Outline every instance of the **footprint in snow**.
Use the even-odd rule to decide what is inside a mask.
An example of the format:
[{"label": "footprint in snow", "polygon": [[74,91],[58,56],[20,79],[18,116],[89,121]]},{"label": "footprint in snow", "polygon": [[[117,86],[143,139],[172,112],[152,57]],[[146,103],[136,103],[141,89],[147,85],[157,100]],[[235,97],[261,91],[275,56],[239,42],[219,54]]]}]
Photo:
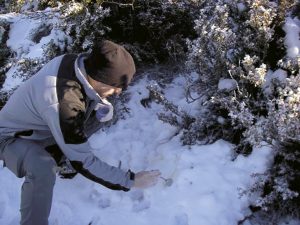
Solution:
[{"label": "footprint in snow", "polygon": [[133,205],[133,209],[132,207],[133,212],[139,212],[147,209],[150,208],[151,203],[149,202],[151,201],[147,201],[146,200],[139,202],[135,202]]},{"label": "footprint in snow", "polygon": [[103,222],[102,224],[101,220],[99,216],[96,216],[92,218],[91,222],[88,223],[88,225],[103,225]]},{"label": "footprint in snow", "polygon": [[141,190],[134,190],[129,193],[130,195],[131,200],[134,201],[139,201],[139,202],[144,200],[144,192]]},{"label": "footprint in snow", "polygon": [[174,225],[189,225],[188,220],[188,215],[184,213],[180,213],[180,214],[175,215],[174,220]]},{"label": "footprint in snow", "polygon": [[98,207],[101,208],[107,208],[111,206],[111,202],[110,198],[109,198],[105,196],[104,196],[96,190],[93,190],[89,195],[90,200],[91,200],[97,203]]},{"label": "footprint in snow", "polygon": [[133,202],[133,204],[132,208],[133,212],[139,212],[143,210],[149,209],[151,204],[150,201],[145,200],[144,193],[142,190],[135,190],[131,192],[130,193],[130,197]]},{"label": "footprint in snow", "polygon": [[102,209],[107,208],[111,206],[111,201],[108,197],[104,197],[102,196],[98,201],[98,207],[100,208],[104,208]]}]

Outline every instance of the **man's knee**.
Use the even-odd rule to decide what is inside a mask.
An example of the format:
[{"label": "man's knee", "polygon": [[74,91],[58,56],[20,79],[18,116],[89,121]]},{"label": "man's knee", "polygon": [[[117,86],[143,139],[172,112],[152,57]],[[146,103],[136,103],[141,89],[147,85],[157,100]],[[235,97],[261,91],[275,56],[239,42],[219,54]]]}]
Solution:
[{"label": "man's knee", "polygon": [[54,185],[56,178],[56,163],[54,159],[50,156],[46,155],[39,157],[34,157],[29,161],[31,161],[31,165],[27,167],[27,171],[26,169],[25,174],[26,177],[34,180],[37,182],[42,183],[46,185]]}]

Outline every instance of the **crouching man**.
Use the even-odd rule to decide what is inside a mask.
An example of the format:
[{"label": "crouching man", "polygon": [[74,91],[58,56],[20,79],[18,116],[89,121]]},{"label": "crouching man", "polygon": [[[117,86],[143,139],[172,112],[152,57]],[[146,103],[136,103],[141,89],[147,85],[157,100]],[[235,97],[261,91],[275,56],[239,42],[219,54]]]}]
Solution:
[{"label": "crouching man", "polygon": [[[110,120],[113,114],[113,106],[108,102],[107,97],[120,94],[128,85],[136,71],[133,59],[129,53],[122,46],[106,40],[94,47],[91,53],[73,54],[67,54],[54,58],[37,73],[19,87],[13,94],[0,112],[0,160],[4,160],[4,165],[8,168],[18,177],[25,177],[21,194],[21,225],[47,225],[52,202],[53,187],[55,183],[57,165],[63,162],[68,162],[71,168],[91,180],[111,189],[127,191],[132,187],[145,188],[154,185],[160,175],[160,171],[142,171],[135,174],[130,170],[124,171],[119,168],[111,166],[97,158],[92,152],[87,139],[99,129],[101,123]],[[65,157],[66,161],[61,159]]]}]

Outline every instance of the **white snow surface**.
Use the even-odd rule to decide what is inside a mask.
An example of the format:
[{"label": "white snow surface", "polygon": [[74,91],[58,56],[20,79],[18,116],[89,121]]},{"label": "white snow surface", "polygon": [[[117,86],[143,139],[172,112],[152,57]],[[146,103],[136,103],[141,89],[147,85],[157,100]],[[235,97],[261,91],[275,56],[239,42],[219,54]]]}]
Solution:
[{"label": "white snow surface", "polygon": [[283,28],[286,33],[285,40],[284,42],[287,49],[287,55],[292,58],[300,57],[300,21],[296,16],[294,19],[289,17],[286,20],[285,24],[283,27]]},{"label": "white snow surface", "polygon": [[245,4],[243,3],[237,3],[237,7],[240,13],[244,12],[247,8]]},{"label": "white snow surface", "polygon": [[237,81],[233,79],[223,79],[219,80],[218,86],[218,90],[222,90],[231,91],[236,89],[237,87]]},{"label": "white snow surface", "polygon": [[[165,178],[173,178],[173,184],[169,187],[164,185],[164,181],[160,180],[156,186],[145,190],[132,189],[129,193],[109,190],[78,175],[72,180],[57,179],[55,187],[51,214],[49,219],[50,225],[87,225],[90,221],[94,225],[110,225],[127,224],[150,225],[156,224],[175,225],[231,225],[244,218],[248,213],[249,199],[245,196],[239,197],[240,189],[247,189],[255,181],[251,174],[264,172],[271,157],[271,150],[267,148],[255,149],[249,157],[240,156],[232,162],[232,145],[222,140],[206,146],[182,146],[175,128],[158,120],[156,113],[162,109],[159,105],[152,103],[150,108],[144,108],[139,102],[147,93],[146,86],[148,82],[146,77],[128,89],[131,94],[131,99],[128,103],[130,113],[125,120],[121,120],[116,124],[93,135],[89,140],[94,152],[98,157],[112,165],[117,165],[120,159],[122,163],[122,167],[125,171],[130,168],[134,171],[159,169]],[[17,225],[19,220],[20,189],[23,179],[18,179],[6,168],[0,168],[0,224]],[[177,96],[177,101],[182,103],[180,107],[184,108],[184,94],[179,94],[184,86],[184,79],[178,78],[165,90],[168,95]]]}]

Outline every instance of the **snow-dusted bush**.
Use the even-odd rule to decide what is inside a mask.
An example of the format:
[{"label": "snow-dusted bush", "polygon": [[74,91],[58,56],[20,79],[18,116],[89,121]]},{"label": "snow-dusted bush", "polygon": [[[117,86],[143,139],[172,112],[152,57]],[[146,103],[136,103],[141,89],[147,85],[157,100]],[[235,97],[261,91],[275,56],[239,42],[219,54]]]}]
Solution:
[{"label": "snow-dusted bush", "polygon": [[9,25],[6,21],[2,20],[0,20],[0,69],[0,89],[5,79],[5,74],[6,70],[5,66],[7,62],[7,59],[10,53],[9,49],[6,45],[6,42],[8,38],[9,26]]},{"label": "snow-dusted bush", "polygon": [[[263,210],[261,214],[270,218],[273,224],[277,223],[279,219],[288,215],[296,218],[300,218],[300,194],[299,196],[300,190],[299,186],[300,178],[300,141],[291,141],[278,144],[275,148],[276,154],[273,166],[268,173],[257,175],[260,179],[252,189],[261,191],[261,197],[260,197],[254,201],[252,207],[258,207]],[[266,215],[265,212],[276,212],[273,214]]]},{"label": "snow-dusted bush", "polygon": [[[9,23],[6,23],[8,22],[4,20],[0,20],[0,89],[1,89],[6,77],[5,74],[7,71],[9,67],[9,63],[7,61],[9,60],[7,60],[10,54],[10,50],[9,49],[6,45],[6,42],[8,38],[9,27]],[[0,91],[0,109],[3,107],[7,99],[7,93]]]},{"label": "snow-dusted bush", "polygon": [[146,58],[152,61],[155,60],[156,62],[163,61],[170,59],[173,61],[180,61],[185,56],[186,48],[185,38],[190,38],[194,36],[193,23],[193,12],[197,9],[194,5],[188,1],[181,0],[179,1],[169,1],[153,0],[151,1],[136,1],[134,10],[132,11],[134,20],[132,34],[128,38],[134,42],[139,44],[143,51],[141,54],[140,58]]},{"label": "snow-dusted bush", "polygon": [[[254,121],[255,117],[264,112],[264,108],[260,109],[263,105],[260,87],[263,83],[267,68],[263,61],[262,57],[266,52],[268,44],[272,37],[273,31],[270,26],[276,14],[274,5],[268,1],[230,1],[218,0],[217,5],[215,1],[207,1],[203,8],[200,10],[198,18],[195,22],[195,29],[198,34],[198,38],[189,42],[190,55],[186,65],[196,69],[200,75],[197,82],[199,87],[197,91],[201,93],[205,92],[209,99],[206,103],[206,107],[215,113],[208,113],[205,120],[210,122],[209,130],[214,129],[215,131],[208,132],[214,135],[210,138],[211,142],[217,138],[223,137],[237,144],[241,142],[242,134]],[[231,90],[219,88],[220,82],[225,79],[230,79],[234,84]],[[198,126],[189,131],[193,133],[203,129]]]},{"label": "snow-dusted bush", "polygon": [[[247,1],[241,2],[219,0],[217,5],[214,1],[207,1],[205,7],[200,10],[199,19],[195,20],[196,25],[195,28],[199,36],[199,38],[189,42],[190,50],[188,65],[196,69],[200,75],[198,81],[198,91],[207,94],[210,99],[207,103],[207,107],[216,112],[212,116],[211,120],[215,120],[216,129],[224,129],[224,120],[222,124],[218,123],[219,116],[223,117],[230,125],[229,129],[243,132],[247,130],[258,121],[261,116],[267,116],[270,105],[270,97],[264,93],[267,73],[270,67],[266,58],[268,51],[269,44],[274,36],[274,24],[279,23],[276,16],[276,12],[281,8],[273,2],[267,1]],[[220,87],[220,83],[224,82],[224,80],[231,80],[231,89],[225,89]]]},{"label": "snow-dusted bush", "polygon": [[39,1],[37,0],[11,0],[9,1],[5,1],[5,6],[8,11],[13,12],[18,12],[33,11],[37,10],[39,5]]},{"label": "snow-dusted bush", "polygon": [[155,0],[149,1],[142,0],[132,1],[95,1],[88,0],[82,1],[74,1],[68,0],[60,1],[44,0],[40,1],[28,0],[11,1],[10,4],[15,11],[37,10],[35,9],[43,10],[50,7],[54,7],[60,10],[64,23],[61,24],[67,34],[71,36],[74,40],[71,49],[77,52],[89,50],[92,44],[104,38],[110,39],[120,43],[125,44],[127,49],[132,53],[137,61],[146,61],[155,62],[166,61],[170,59],[178,61],[184,57],[187,50],[185,39],[194,37],[195,33],[193,26],[193,14],[197,8],[197,4],[190,0],[170,1]]},{"label": "snow-dusted bush", "polygon": [[112,2],[106,1],[99,4],[86,4],[77,2],[67,3],[67,10],[63,9],[68,13],[72,9],[76,8],[77,12],[73,10],[72,17],[67,22],[67,32],[74,37],[74,46],[78,49],[82,48],[87,49],[92,43],[100,39],[106,38],[125,44],[126,48],[132,53],[137,61],[143,61],[158,62],[170,59],[181,60],[185,55],[186,49],[185,38],[194,36],[194,31],[192,26],[193,20],[191,17],[192,5],[186,3],[182,0],[175,3],[167,1],[156,0],[152,1],[136,0],[138,1],[116,1]]},{"label": "snow-dusted bush", "polygon": [[287,73],[283,70],[279,70],[275,72],[273,78],[268,86],[267,93],[269,97],[267,109],[268,109],[268,116],[259,118],[256,123],[251,126],[244,134],[250,143],[257,145],[265,141],[274,146],[275,156],[274,163],[267,175],[262,175],[265,181],[261,184],[263,188],[262,197],[253,204],[267,211],[275,211],[277,215],[283,216],[288,214],[300,218],[299,210],[300,206],[300,191],[299,187],[300,175],[300,114],[300,82],[299,65],[297,66],[298,74],[293,76],[292,67],[288,67],[291,74],[288,78]]},{"label": "snow-dusted bush", "polygon": [[287,55],[277,63],[279,68],[275,72],[270,71],[267,76],[264,86],[264,94],[267,99],[267,104],[268,116],[259,118],[245,133],[245,137],[253,144],[258,144],[265,141],[274,146],[275,152],[275,158],[273,166],[268,174],[264,177],[265,181],[262,196],[254,205],[258,206],[267,211],[275,211],[277,216],[290,215],[300,218],[299,208],[300,196],[299,182],[300,178],[299,144],[300,140],[300,74],[299,70],[300,66],[299,48],[300,44],[299,39],[299,33],[300,29],[293,21],[300,21],[296,19],[287,18],[283,27],[286,33],[284,42],[287,49]]},{"label": "snow-dusted bush", "polygon": [[63,13],[62,16],[65,17],[65,30],[67,34],[73,38],[73,43],[71,47],[72,51],[79,52],[86,51],[91,48],[92,45],[103,38],[109,29],[103,23],[103,19],[109,15],[109,10],[97,5],[94,5],[90,7],[86,7],[84,4],[71,2],[72,3],[64,5],[61,9]]}]

